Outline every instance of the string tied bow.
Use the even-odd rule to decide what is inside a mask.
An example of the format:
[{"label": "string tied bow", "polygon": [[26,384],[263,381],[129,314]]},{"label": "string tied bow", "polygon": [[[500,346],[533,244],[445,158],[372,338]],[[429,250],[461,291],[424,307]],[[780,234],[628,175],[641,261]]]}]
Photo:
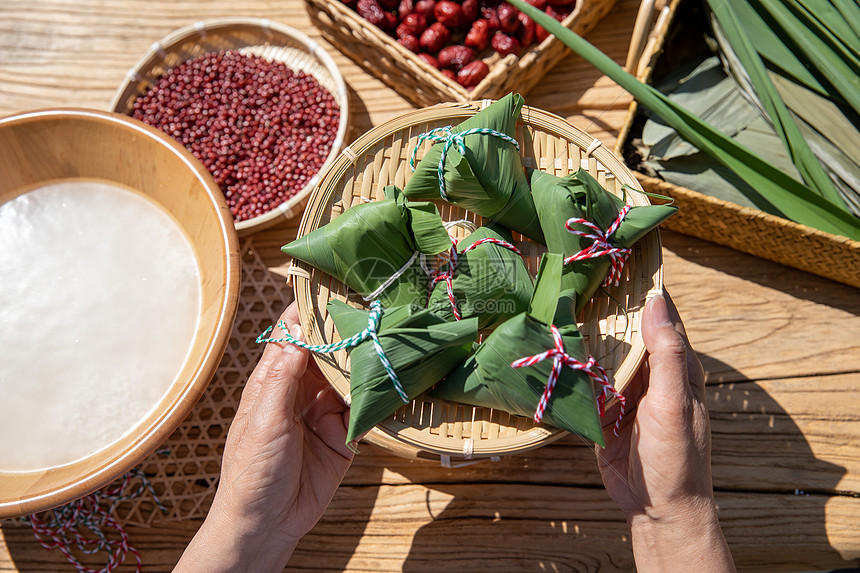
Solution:
[{"label": "string tied bow", "polygon": [[534,421],[539,424],[542,420],[546,409],[563,367],[566,366],[572,369],[581,371],[601,385],[601,392],[596,398],[599,413],[601,417],[605,415],[605,405],[607,396],[614,396],[620,402],[620,412],[614,427],[614,434],[618,436],[621,421],[624,415],[625,397],[612,386],[605,371],[590,354],[585,364],[565,353],[562,337],[556,326],[551,324],[550,328],[554,341],[554,347],[536,355],[521,358],[511,363],[512,368],[529,367],[548,359],[553,359],[553,364],[546,386],[537,406],[534,416]]},{"label": "string tied bow", "polygon": [[371,339],[380,361],[400,398],[405,403],[409,403],[409,399],[378,338],[378,330],[383,311],[380,301],[372,301],[367,327],[353,336],[335,343],[320,345],[312,345],[297,339],[290,335],[287,326],[282,319],[277,324],[285,334],[282,338],[267,338],[273,329],[271,325],[256,339],[256,343],[273,342],[286,342],[316,353],[330,353],[356,346],[367,339]]},{"label": "string tied bow", "polygon": [[457,150],[464,156],[466,152],[465,137],[476,134],[494,136],[514,145],[516,149],[520,149],[518,142],[507,134],[488,128],[473,128],[457,133],[452,132],[452,126],[436,128],[419,135],[417,143],[412,152],[409,162],[411,170],[415,171],[415,161],[418,149],[424,141],[444,144],[437,170],[440,187],[440,195],[443,200],[448,200],[444,176],[444,167],[448,152],[452,146],[456,146]]},{"label": "string tied bow", "polygon": [[[574,217],[567,220],[564,226],[568,231],[579,236],[593,240],[592,244],[579,252],[564,259],[564,265],[577,261],[604,256],[610,256],[612,267],[602,286],[618,285],[621,277],[623,266],[633,249],[616,247],[609,242],[609,238],[614,234],[630,210],[630,205],[625,205],[621,210],[616,218],[604,232],[595,224],[583,218]],[[574,223],[587,227],[591,232],[583,231],[573,228]]]},{"label": "string tied bow", "polygon": [[446,284],[448,298],[451,304],[453,314],[456,320],[461,320],[462,316],[458,308],[456,298],[454,294],[452,283],[458,262],[460,256],[474,249],[483,244],[493,244],[509,250],[515,253],[521,257],[523,256],[517,247],[506,241],[492,237],[480,239],[461,251],[457,252],[457,243],[452,241],[452,246],[449,253],[447,270],[442,272],[436,272],[431,281],[430,286],[430,295],[436,284],[444,280]]}]

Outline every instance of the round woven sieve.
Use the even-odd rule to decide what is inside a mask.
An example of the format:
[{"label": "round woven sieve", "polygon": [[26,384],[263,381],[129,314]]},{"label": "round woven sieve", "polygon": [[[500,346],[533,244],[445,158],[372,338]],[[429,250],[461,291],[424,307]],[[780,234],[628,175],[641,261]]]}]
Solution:
[{"label": "round woven sieve", "polygon": [[[534,424],[533,420],[490,409],[464,405],[421,396],[378,425],[365,439],[398,455],[444,461],[485,458],[517,453],[538,447],[564,435],[561,430]],[[392,183],[402,188],[412,175],[407,162],[420,134],[438,127],[458,124],[492,102],[487,101],[436,105],[392,120],[371,130],[341,152],[312,194],[299,230],[299,237],[321,227],[352,206],[381,198],[383,188]],[[581,328],[590,352],[606,370],[618,390],[623,390],[641,364],[645,350],[639,330],[641,311],[650,290],[662,289],[662,262],[658,232],[651,232],[636,245],[625,267],[621,284],[595,297],[583,312]],[[516,130],[525,165],[563,176],[583,167],[611,192],[621,196],[623,183],[641,190],[634,176],[619,159],[597,141],[553,114],[525,106]],[[312,345],[340,341],[325,306],[334,297],[362,308],[368,305],[340,282],[298,260],[290,267],[304,333]],[[323,372],[342,397],[349,393],[349,358],[346,350],[328,355],[314,355]],[[515,233],[514,238],[534,276],[544,247]],[[445,221],[468,219],[480,225],[481,217],[441,201],[436,202]],[[647,195],[629,190],[625,197],[631,205],[649,205]],[[464,232],[463,226],[454,226],[451,231]],[[419,150],[418,159],[427,150],[426,146]]]},{"label": "round woven sieve", "polygon": [[[251,18],[220,18],[198,22],[175,31],[153,45],[129,73],[125,81],[118,89],[111,104],[112,111],[131,116],[135,100],[152,88],[157,79],[179,64],[207,53],[230,50],[282,63],[293,70],[311,75],[333,95],[340,109],[340,119],[334,144],[319,173],[324,172],[337,156],[343,147],[349,123],[349,105],[346,85],[333,59],[313,40],[301,32],[285,25],[265,19]],[[288,200],[262,215],[235,224],[240,237],[298,216],[319,180],[317,175],[301,190]]]}]

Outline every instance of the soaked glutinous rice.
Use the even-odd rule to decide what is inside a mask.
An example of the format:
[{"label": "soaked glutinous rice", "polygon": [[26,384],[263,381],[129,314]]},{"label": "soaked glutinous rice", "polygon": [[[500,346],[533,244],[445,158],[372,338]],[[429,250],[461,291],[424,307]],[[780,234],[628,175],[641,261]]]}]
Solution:
[{"label": "soaked glutinous rice", "polygon": [[57,466],[78,460],[111,444],[130,431],[157,405],[179,374],[192,346],[197,326],[201,296],[199,270],[194,250],[170,214],[141,194],[105,182],[70,180],[36,188],[0,206],[0,410],[0,471],[25,471]]}]

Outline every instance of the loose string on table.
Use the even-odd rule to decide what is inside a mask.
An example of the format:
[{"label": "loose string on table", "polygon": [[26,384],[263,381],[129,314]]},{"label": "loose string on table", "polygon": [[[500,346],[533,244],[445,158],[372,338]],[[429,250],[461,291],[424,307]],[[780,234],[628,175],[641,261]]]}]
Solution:
[{"label": "loose string on table", "polygon": [[277,326],[284,332],[284,336],[279,338],[268,338],[273,329],[271,325],[256,339],[256,343],[273,342],[286,342],[316,353],[330,353],[356,346],[368,338],[372,340],[374,347],[381,362],[398,395],[404,403],[409,403],[409,399],[378,338],[378,330],[383,311],[381,304],[378,300],[372,302],[367,327],[353,336],[335,343],[320,345],[312,345],[298,339],[289,334],[288,328],[282,319],[278,321]]},{"label": "loose string on table", "polygon": [[436,272],[430,283],[429,290],[431,295],[436,284],[444,280],[446,284],[448,298],[451,305],[453,314],[456,320],[461,320],[462,316],[458,308],[456,299],[453,289],[453,280],[457,265],[460,256],[470,251],[483,244],[493,244],[511,251],[522,257],[523,256],[519,249],[509,242],[491,237],[480,239],[458,253],[457,248],[457,243],[452,240],[452,246],[450,250],[447,270],[443,272]]},{"label": "loose string on table", "polygon": [[[582,237],[593,240],[592,244],[579,252],[564,259],[564,265],[577,261],[604,256],[609,256],[612,264],[611,270],[604,281],[602,286],[618,286],[621,278],[623,266],[633,249],[613,246],[609,240],[618,228],[630,210],[630,205],[625,205],[621,210],[616,218],[604,232],[598,226],[586,219],[574,217],[567,220],[564,226],[568,231]],[[573,228],[574,224],[582,225],[590,229],[591,233]]]},{"label": "loose string on table", "polygon": [[624,415],[626,401],[623,395],[612,386],[605,371],[590,354],[585,364],[565,353],[562,336],[555,325],[550,325],[554,341],[554,347],[539,354],[518,359],[511,363],[512,368],[529,367],[551,358],[554,362],[543,393],[540,399],[534,415],[534,421],[539,424],[542,420],[552,394],[562,370],[563,366],[583,372],[601,385],[601,392],[596,398],[599,413],[601,417],[605,415],[605,405],[607,396],[613,396],[618,399],[620,406],[620,412],[614,427],[614,434],[618,437],[621,422]]},{"label": "loose string on table", "polygon": [[514,145],[516,149],[520,149],[518,142],[512,137],[504,133],[488,128],[473,128],[457,133],[452,132],[452,125],[436,128],[419,135],[417,143],[411,154],[409,162],[411,170],[415,171],[415,161],[418,149],[425,140],[434,143],[444,143],[437,170],[439,182],[441,198],[447,202],[448,198],[444,176],[444,167],[448,152],[454,145],[463,156],[466,152],[465,137],[477,134],[494,136]]},{"label": "loose string on table", "polygon": [[[157,496],[150,482],[138,467],[125,474],[114,484],[62,506],[40,514],[31,514],[20,519],[30,525],[38,542],[47,550],[58,549],[79,573],[109,573],[124,563],[130,553],[135,558],[137,573],[142,570],[141,554],[130,544],[128,533],[114,516],[114,512],[120,504],[138,497],[148,490],[157,507],[163,512],[167,511]],[[107,553],[107,562],[104,567],[97,569],[84,565],[76,555],[75,550],[84,555],[94,555],[101,551]],[[119,539],[111,539],[105,533],[112,530],[119,534]],[[133,479],[140,480],[137,489],[128,490]]]}]

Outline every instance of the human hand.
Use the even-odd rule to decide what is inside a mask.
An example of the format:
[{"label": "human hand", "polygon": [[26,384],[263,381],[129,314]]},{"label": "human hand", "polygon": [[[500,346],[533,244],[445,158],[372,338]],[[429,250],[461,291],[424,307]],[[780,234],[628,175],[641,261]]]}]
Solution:
[{"label": "human hand", "polygon": [[[286,564],[299,539],[313,527],[329,503],[351,462],[353,454],[345,445],[349,409],[331,388],[313,361],[308,364],[308,351],[286,343],[267,343],[262,357],[247,383],[227,437],[219,486],[208,517],[176,567],[181,571],[281,571]],[[295,302],[281,316],[295,338],[302,338]],[[283,336],[277,327],[271,337],[276,338]]]},{"label": "human hand", "polygon": [[671,300],[658,295],[647,302],[642,319],[642,333],[648,354],[647,359],[631,383],[627,403],[636,405],[624,419],[617,438],[609,425],[604,429],[606,448],[596,450],[600,472],[608,493],[625,513],[632,532],[634,553],[639,571],[690,571],[694,565],[700,571],[735,571],[718,522],[714,503],[710,463],[710,430],[705,398],[703,369],[688,341],[683,325]]}]

